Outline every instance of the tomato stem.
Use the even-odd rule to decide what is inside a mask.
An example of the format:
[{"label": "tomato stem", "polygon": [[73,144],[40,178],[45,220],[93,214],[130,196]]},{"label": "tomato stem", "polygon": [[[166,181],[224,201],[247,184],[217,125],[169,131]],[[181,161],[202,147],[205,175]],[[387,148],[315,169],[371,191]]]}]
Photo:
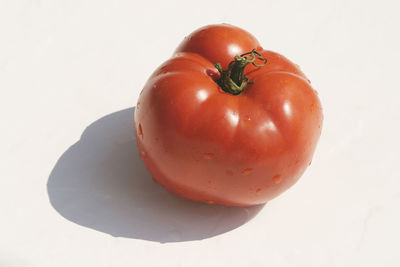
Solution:
[{"label": "tomato stem", "polygon": [[[244,70],[246,66],[250,63],[257,67],[263,66],[267,63],[267,59],[263,58],[262,55],[253,49],[252,51],[234,57],[234,60],[230,62],[226,70],[223,70],[220,63],[214,63],[214,65],[220,73],[220,78],[216,81],[219,85],[224,91],[233,95],[237,95],[242,92],[249,82],[248,78],[244,74]],[[258,65],[255,62],[256,59],[262,60],[264,62]]]}]

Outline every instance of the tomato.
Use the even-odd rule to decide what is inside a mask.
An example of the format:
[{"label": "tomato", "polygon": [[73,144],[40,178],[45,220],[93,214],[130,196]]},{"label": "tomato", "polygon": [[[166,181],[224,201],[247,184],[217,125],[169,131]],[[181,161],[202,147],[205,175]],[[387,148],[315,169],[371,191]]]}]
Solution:
[{"label": "tomato", "polygon": [[275,197],[290,187],[299,179],[310,163],[320,134],[323,116],[321,106],[316,92],[299,67],[280,54],[263,49],[255,38],[249,33],[237,27],[223,24],[203,27],[197,30],[183,40],[172,57],[158,68],[150,77],[140,95],[135,112],[136,141],[142,158],[153,179],[169,191],[182,197],[197,201],[234,206],[249,206],[263,203]]}]

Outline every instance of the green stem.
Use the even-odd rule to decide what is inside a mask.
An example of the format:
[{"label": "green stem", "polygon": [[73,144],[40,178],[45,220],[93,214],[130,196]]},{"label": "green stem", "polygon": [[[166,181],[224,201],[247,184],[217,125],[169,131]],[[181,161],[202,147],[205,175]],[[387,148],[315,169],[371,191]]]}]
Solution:
[{"label": "green stem", "polygon": [[[220,78],[216,81],[219,85],[224,91],[229,93],[233,95],[237,95],[242,92],[249,82],[248,78],[244,74],[244,70],[246,66],[250,63],[257,67],[263,66],[267,63],[267,59],[263,58],[262,55],[253,49],[252,51],[243,54],[239,56],[235,56],[233,61],[230,62],[226,70],[223,70],[220,63],[214,63],[214,65],[220,73]],[[255,62],[256,59],[262,60],[264,62],[258,65]]]}]

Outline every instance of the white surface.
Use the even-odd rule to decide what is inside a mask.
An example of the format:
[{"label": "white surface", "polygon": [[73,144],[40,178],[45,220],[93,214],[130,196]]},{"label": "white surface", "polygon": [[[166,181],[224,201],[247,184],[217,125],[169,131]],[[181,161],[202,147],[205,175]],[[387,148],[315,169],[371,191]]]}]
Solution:
[{"label": "white surface", "polygon": [[[400,266],[399,248],[400,230],[400,174],[399,170],[400,104],[399,68],[400,56],[400,5],[398,1],[254,1],[158,1],[34,1],[2,0],[0,4],[0,112],[1,116],[0,187],[0,266],[59,266],[297,266]],[[176,198],[154,184],[139,160],[132,139],[133,109],[140,91],[150,73],[162,62],[168,58],[184,36],[204,24],[227,22],[248,30],[258,38],[264,47],[282,53],[300,65],[318,91],[323,105],[325,118],[323,132],[313,163],[301,180],[291,189],[260,209],[231,209],[198,204]]]}]

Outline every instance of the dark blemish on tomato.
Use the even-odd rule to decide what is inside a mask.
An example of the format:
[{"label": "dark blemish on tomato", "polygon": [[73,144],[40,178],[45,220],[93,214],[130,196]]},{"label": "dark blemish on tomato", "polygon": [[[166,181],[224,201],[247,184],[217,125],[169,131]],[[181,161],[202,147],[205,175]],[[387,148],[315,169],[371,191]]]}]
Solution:
[{"label": "dark blemish on tomato", "polygon": [[139,122],[138,129],[138,133],[141,138],[143,138],[143,133],[142,126]]}]

